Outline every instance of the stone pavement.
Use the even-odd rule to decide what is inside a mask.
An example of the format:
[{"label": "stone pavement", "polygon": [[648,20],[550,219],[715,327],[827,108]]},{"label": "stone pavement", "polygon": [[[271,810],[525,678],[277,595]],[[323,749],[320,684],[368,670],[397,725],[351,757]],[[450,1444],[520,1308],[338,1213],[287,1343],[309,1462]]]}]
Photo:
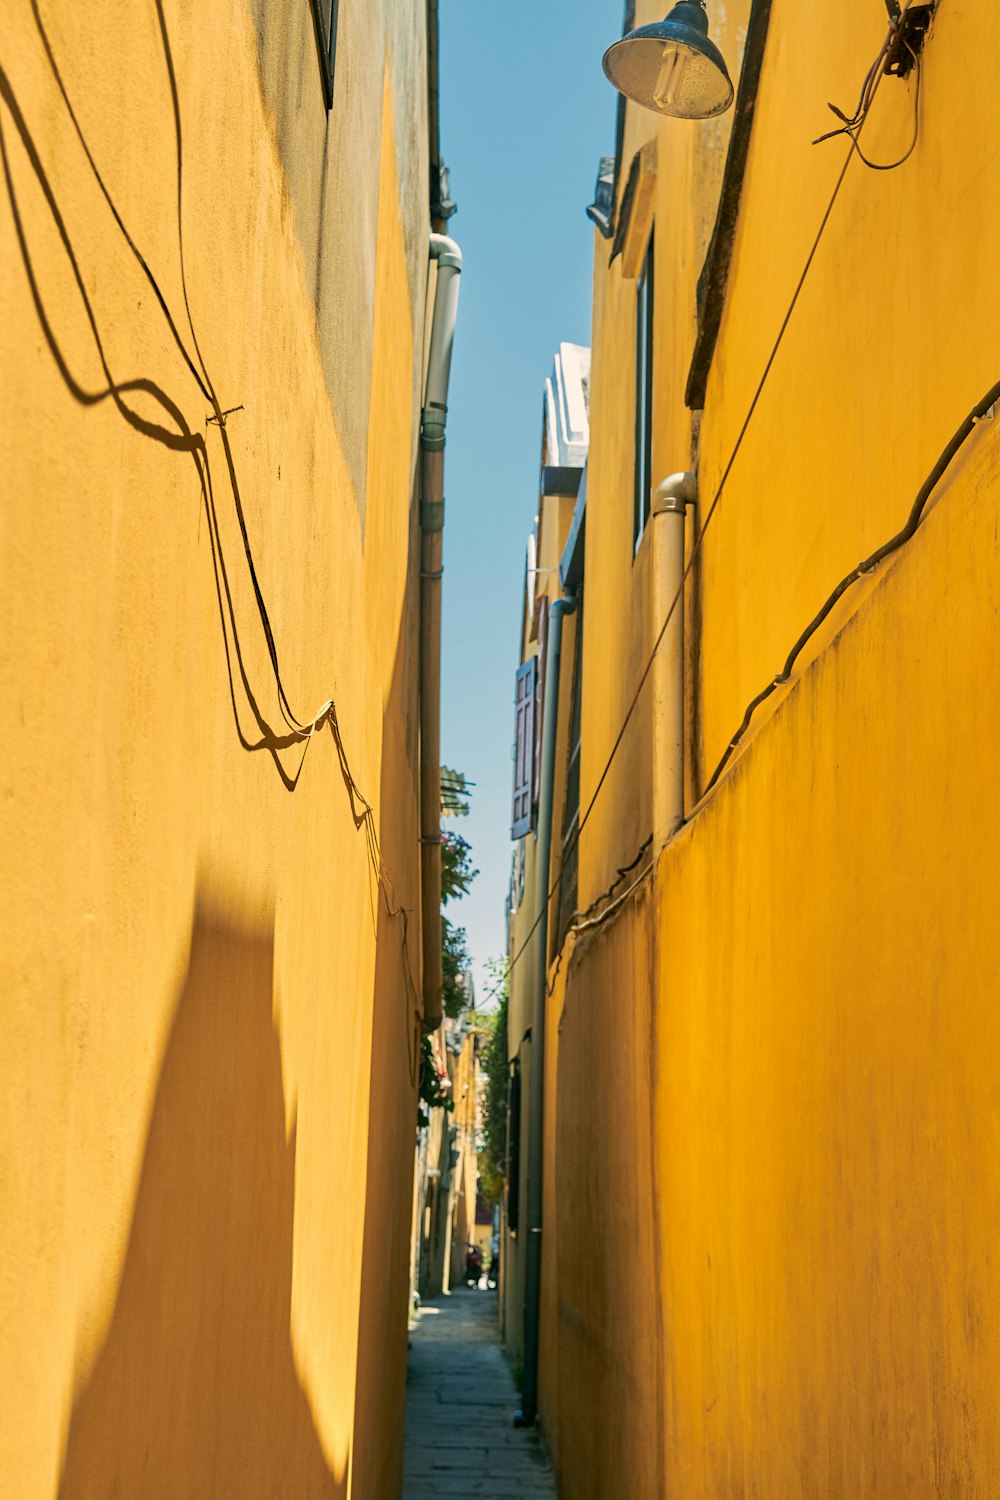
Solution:
[{"label": "stone pavement", "polygon": [[412,1331],[409,1357],[403,1500],[464,1500],[517,1497],[527,1500],[556,1500],[556,1487],[537,1430],[515,1430],[512,1419],[519,1402],[511,1373],[498,1341],[497,1293],[463,1288],[448,1296],[424,1302],[417,1327]]}]

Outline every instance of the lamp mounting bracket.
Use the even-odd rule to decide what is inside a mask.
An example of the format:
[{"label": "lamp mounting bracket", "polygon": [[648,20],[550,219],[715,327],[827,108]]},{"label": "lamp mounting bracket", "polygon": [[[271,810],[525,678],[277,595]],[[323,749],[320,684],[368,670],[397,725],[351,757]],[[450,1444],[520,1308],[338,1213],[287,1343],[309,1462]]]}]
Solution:
[{"label": "lamp mounting bracket", "polygon": [[884,69],[885,74],[905,79],[912,70],[923,48],[938,0],[928,0],[924,3],[912,3],[904,13],[898,0],[885,0],[891,23],[896,29],[887,56]]}]

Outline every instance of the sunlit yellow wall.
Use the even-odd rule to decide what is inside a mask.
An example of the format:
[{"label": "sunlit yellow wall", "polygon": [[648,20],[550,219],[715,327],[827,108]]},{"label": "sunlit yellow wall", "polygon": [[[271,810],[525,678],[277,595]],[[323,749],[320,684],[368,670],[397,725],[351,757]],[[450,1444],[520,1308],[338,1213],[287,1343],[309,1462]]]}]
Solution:
[{"label": "sunlit yellow wall", "polygon": [[[587,551],[602,564],[586,568],[584,622],[585,730],[581,748],[581,806],[585,808],[603,770],[656,633],[651,617],[650,527],[634,548],[633,526],[636,279],[625,271],[621,254],[611,259],[614,243],[595,232],[591,404],[595,412],[588,462]],[[684,402],[687,373],[696,336],[696,287],[711,236],[731,117],[704,122],[661,122],[649,110],[628,109],[618,191],[623,192],[635,153],[652,142],[656,150],[656,179],[653,205],[656,305],[652,458],[654,476],[663,477],[692,465],[692,420]],[[633,729],[619,751],[580,847],[580,896],[585,905],[607,886],[626,846],[629,859],[651,830],[650,706],[644,697],[636,710]],[[733,65],[741,56],[749,0],[714,8],[711,33]],[[636,25],[663,19],[655,1],[636,5]]]},{"label": "sunlit yellow wall", "polygon": [[[725,1474],[764,1474],[777,1493],[989,1496],[1000,1468],[996,1423],[998,1287],[992,1233],[999,1200],[994,846],[999,808],[986,747],[997,731],[997,704],[983,685],[996,673],[998,451],[990,434],[972,471],[950,491],[912,547],[759,737],[734,776],[662,866],[660,994],[677,997],[658,1036],[657,1138],[669,1153],[663,1200],[664,1311],[677,1349],[668,1472],[677,1475],[691,1453],[699,1454],[703,1495],[716,1494]],[[928,628],[928,602],[948,600],[950,629]]]},{"label": "sunlit yellow wall", "polygon": [[453,1169],[455,1183],[452,1234],[451,1287],[461,1286],[464,1280],[466,1251],[476,1237],[476,1213],[478,1170],[476,1142],[477,1090],[477,1032],[470,1028],[465,1034],[455,1068],[454,1091],[455,1106],[452,1121],[455,1131],[454,1147],[459,1154],[457,1163]]},{"label": "sunlit yellow wall", "polygon": [[[706,769],[711,769],[740,720],[746,701],[776,672],[793,641],[839,577],[899,528],[925,475],[961,419],[997,377],[997,301],[989,292],[991,237],[1000,216],[1000,190],[990,169],[998,150],[984,121],[998,47],[992,28],[968,7],[944,0],[924,56],[919,145],[903,170],[877,174],[853,163],[705,550],[704,731]],[[703,486],[711,494],[816,232],[846,151],[840,141],[813,148],[808,139],[835,123],[824,102],[846,100],[882,41],[884,17],[875,5],[847,28],[833,12],[822,26],[791,5],[779,3],[764,67],[743,212],[722,335],[708,390],[703,451]],[[875,161],[893,160],[912,139],[916,83],[885,79],[862,144]]]},{"label": "sunlit yellow wall", "polygon": [[439,1067],[446,1069],[452,1107],[431,1109],[417,1152],[417,1172],[424,1179],[419,1195],[421,1202],[414,1249],[419,1261],[419,1294],[425,1298],[436,1298],[463,1284],[465,1272],[465,1253],[473,1236],[478,1175],[476,1143],[476,1033],[466,1016],[460,1020],[446,1019],[434,1040]]},{"label": "sunlit yellow wall", "polygon": [[[617,918],[566,950],[551,1007],[546,1255],[541,1397],[566,1496],[800,1497],[993,1497],[998,1487],[998,1283],[993,1242],[1000,1197],[995,850],[1000,816],[992,758],[1000,714],[996,705],[1000,448],[993,424],[984,423],[943,486],[921,530],[892,564],[855,591],[711,799],[700,807]],[[705,541],[700,664],[693,687],[702,716],[703,783],[755,693],[844,572],[902,525],[920,483],[961,419],[999,374],[996,303],[988,260],[997,200],[992,102],[999,43],[982,10],[943,0],[925,56],[919,145],[904,169],[876,175],[854,162],[721,506]],[[881,4],[851,14],[775,0],[726,305],[697,452],[704,516],[843,162],[844,144],[808,145],[831,122],[826,100],[851,108],[885,31]],[[586,593],[583,802],[601,769],[650,641],[641,556],[630,565],[632,300],[597,239]],[[581,896],[596,896],[649,830],[649,721],[638,715],[581,843]],[[658,352],[654,472],[684,466],[681,401],[690,352],[673,333],[679,307],[693,320],[693,286],[679,254],[675,283],[657,235]],[[916,84],[885,81],[864,143],[876,161],[901,153],[911,132]],[[685,223],[693,179],[662,171],[667,124],[659,127],[658,225]]]},{"label": "sunlit yellow wall", "polygon": [[[127,1494],[346,1495],[396,1494],[405,1351],[406,1251],[414,1106],[408,1050],[415,1046],[405,966],[418,973],[419,938],[380,908],[328,724],[307,747],[290,743],[255,602],[220,430],[187,359],[227,410],[233,470],[290,710],[306,724],[333,697],[353,778],[369,802],[399,903],[417,905],[415,618],[410,595],[411,501],[427,222],[424,7],[342,3],[337,103],[327,122],[307,0],[269,5],[269,40],[244,0],[205,7],[182,0],[80,7],[12,0],[0,12],[0,423],[3,445],[0,571],[0,689],[6,748],[0,776],[0,994],[0,1469],[3,1491],[24,1500]],[[325,180],[358,185],[361,211],[318,252],[303,224],[323,225]],[[206,504],[194,459],[174,442],[186,430],[204,440],[212,485]],[[129,246],[145,257],[177,333]],[[93,168],[56,83],[58,67]],[[288,37],[286,74],[277,72],[282,29]]]}]

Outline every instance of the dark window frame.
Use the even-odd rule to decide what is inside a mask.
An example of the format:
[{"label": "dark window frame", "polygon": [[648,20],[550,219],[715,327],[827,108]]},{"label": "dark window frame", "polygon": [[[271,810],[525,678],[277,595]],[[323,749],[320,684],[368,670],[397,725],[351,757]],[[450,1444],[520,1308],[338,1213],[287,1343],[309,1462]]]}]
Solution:
[{"label": "dark window frame", "polygon": [[516,1237],[519,1224],[520,1180],[521,1102],[520,1058],[516,1057],[511,1061],[508,1077],[506,1177],[507,1197],[507,1227],[510,1234]]},{"label": "dark window frame", "polygon": [[633,521],[635,552],[638,548],[651,513],[654,333],[655,297],[654,256],[654,229],[651,228],[641,269],[636,285],[635,427]]},{"label": "dark window frame", "polygon": [[535,831],[536,825],[537,803],[534,771],[535,763],[535,719],[538,691],[538,657],[533,655],[518,668],[515,678],[515,720],[513,754],[513,786],[511,838],[515,840]]},{"label": "dark window frame", "polygon": [[311,0],[313,17],[324,97],[327,111],[332,107],[333,101],[337,39],[340,0]]}]

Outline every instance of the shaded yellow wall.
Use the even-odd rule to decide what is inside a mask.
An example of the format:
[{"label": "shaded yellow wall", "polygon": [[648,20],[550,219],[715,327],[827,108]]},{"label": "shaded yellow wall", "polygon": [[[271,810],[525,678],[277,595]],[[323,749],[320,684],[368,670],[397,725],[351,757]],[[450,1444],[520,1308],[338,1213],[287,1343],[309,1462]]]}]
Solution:
[{"label": "shaded yellow wall", "polygon": [[[511,914],[509,959],[515,960],[509,974],[510,992],[507,1029],[510,1062],[518,1060],[520,1068],[521,1126],[519,1170],[520,1226],[516,1232],[505,1232],[501,1250],[504,1341],[516,1358],[522,1354],[524,1338],[524,1286],[527,1239],[526,1218],[528,1192],[529,1116],[532,1058],[532,1030],[540,932],[534,928],[542,893],[538,884],[537,835],[529,832],[521,841],[520,858],[523,862],[523,894]],[[575,502],[573,496],[540,496],[536,528],[536,570],[525,591],[522,614],[522,660],[538,655],[539,639],[529,639],[536,605],[558,599],[562,592],[558,569],[572,520]],[[572,687],[572,651],[577,629],[575,617],[566,618],[559,699],[560,723],[566,723]],[[558,871],[567,755],[556,755],[553,827],[556,831],[549,886]],[[550,922],[558,921],[558,900],[552,900]]]},{"label": "shaded yellow wall", "polygon": [[[601,1495],[841,1497],[992,1497],[998,1488],[997,1282],[992,1231],[998,1208],[995,857],[1000,811],[995,783],[998,440],[987,422],[954,468],[914,541],[849,601],[792,690],[763,714],[759,733],[616,919],[566,950],[550,1004],[542,1412],[568,1499]],[[904,170],[876,175],[854,163],[721,508],[705,541],[698,695],[708,773],[744,710],[842,573],[901,525],[920,483],[960,420],[997,377],[997,307],[985,261],[996,211],[989,104],[998,46],[983,14],[945,0],[926,50],[919,147]],[[885,31],[881,6],[851,19],[775,0],[728,295],[697,452],[702,505],[710,501],[843,159],[843,146],[808,146],[830,122],[825,100],[851,105]],[[597,240],[585,629],[583,804],[595,782],[650,643],[642,554],[631,564],[631,395],[634,301]],[[581,898],[598,893],[649,831],[648,721],[638,715],[581,842]],[[658,354],[654,472],[679,469],[686,356],[675,332],[676,302],[692,316],[695,261],[662,259],[657,235]],[[915,84],[884,83],[865,145],[880,161],[906,148]],[[682,223],[694,179],[664,175],[660,126],[659,222]]]},{"label": "shaded yellow wall", "polygon": [[[421,1192],[418,1290],[421,1297],[432,1298],[447,1294],[450,1286],[454,1178],[451,1163],[453,1133],[451,1112],[443,1107],[430,1110],[425,1135],[417,1150],[418,1172],[422,1164],[424,1173]],[[445,1055],[442,1032],[437,1032],[435,1039],[439,1068],[450,1071],[450,1060]]]},{"label": "shaded yellow wall", "polygon": [[[47,40],[106,190],[158,283],[186,352],[227,409],[232,463],[290,706],[306,722],[333,697],[353,777],[370,800],[399,901],[417,904],[414,618],[409,599],[412,480],[423,278],[411,247],[426,229],[426,148],[399,161],[393,111],[393,56],[351,101],[352,48],[341,53],[341,102],[384,122],[355,165],[377,177],[377,215],[357,243],[373,267],[375,313],[357,350],[362,378],[332,398],[318,336],[316,292],[264,83],[256,26],[244,3],[209,9],[163,0],[176,110],[157,5],[106,4],[99,15],[15,0],[0,15],[0,120],[6,177],[0,197],[0,404],[5,446],[0,558],[0,691],[8,737],[0,798],[3,1026],[0,1030],[0,1266],[3,1390],[0,1471],[18,1497],[191,1492],[209,1481],[228,1493],[319,1495],[348,1493],[356,1447],[354,1494],[393,1494],[400,1466],[391,1424],[402,1403],[405,1310],[414,1015],[404,965],[418,973],[419,941],[380,911],[330,731],[290,747],[254,599],[219,427],[89,166],[44,49]],[[353,402],[366,409],[365,504],[340,434],[359,425]],[[285,84],[307,112],[321,96],[314,53]],[[212,487],[206,502],[194,461],[174,440],[188,431],[205,442]],[[346,297],[335,262],[322,268],[323,297]],[[373,1245],[387,1280],[361,1281]]]}]

